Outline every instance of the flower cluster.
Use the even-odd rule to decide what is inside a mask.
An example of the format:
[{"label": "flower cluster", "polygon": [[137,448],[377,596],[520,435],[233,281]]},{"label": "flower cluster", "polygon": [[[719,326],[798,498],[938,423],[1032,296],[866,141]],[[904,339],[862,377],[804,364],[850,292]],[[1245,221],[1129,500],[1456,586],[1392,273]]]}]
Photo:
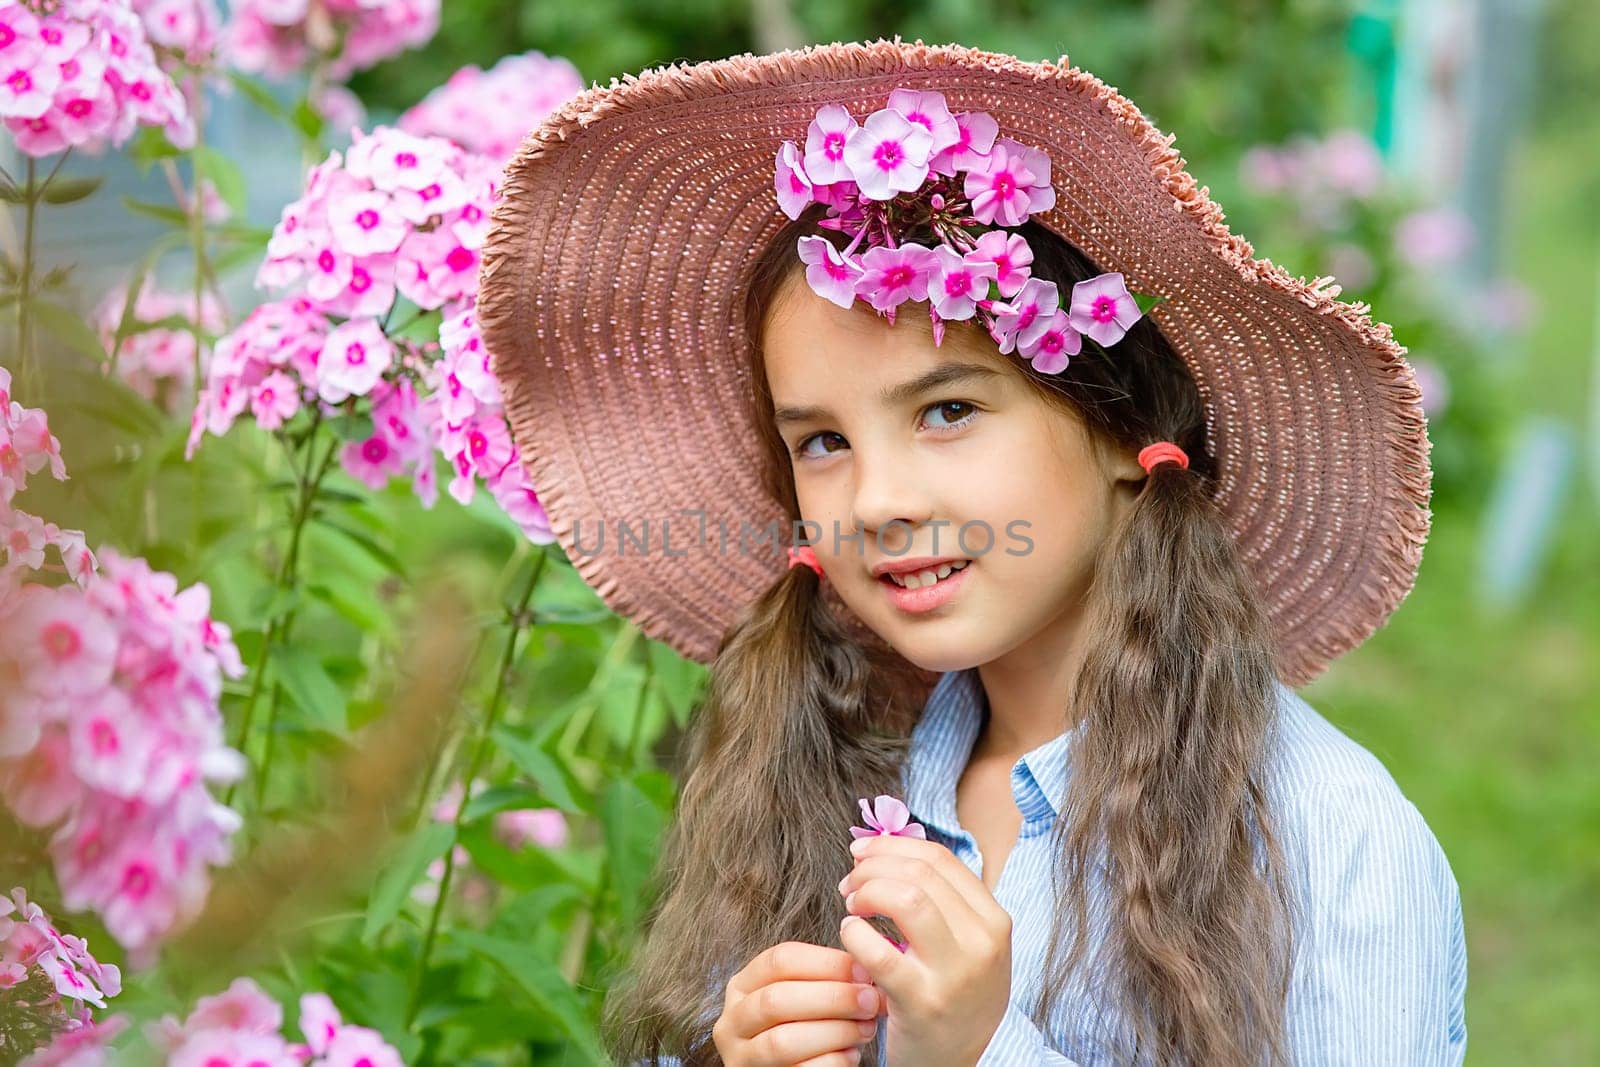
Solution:
[{"label": "flower cluster", "polygon": [[352,74],[431,39],[439,28],[440,0],[241,0],[230,5],[231,17],[223,45],[231,65],[248,72],[261,72],[279,78],[291,76],[311,59],[325,64],[325,77],[341,83]]},{"label": "flower cluster", "polygon": [[0,647],[6,651],[4,708],[8,743],[0,764],[0,794],[21,824],[37,828],[56,827],[49,845],[65,907],[98,911],[109,932],[141,962],[150,960],[159,941],[193,916],[209,891],[209,865],[227,862],[238,816],[212,799],[206,781],[233,781],[244,773],[243,757],[224,743],[220,700],[223,676],[239,677],[244,671],[227,626],[209,615],[209,591],[202,583],[180,590],[173,575],[152,570],[144,561],[101,548],[100,571],[84,588],[23,585],[0,608]]},{"label": "flower cluster", "polygon": [[[82,531],[66,530],[12,506],[14,497],[26,488],[28,475],[47,468],[56,480],[67,480],[66,469],[60,451],[60,442],[49,430],[47,413],[40,409],[24,408],[10,397],[11,377],[8,370],[0,366],[0,609],[24,573],[45,568],[46,547],[55,548],[61,569],[80,585],[88,582],[97,564]],[[20,729],[9,717],[0,716],[0,758],[19,745]]]},{"label": "flower cluster", "polygon": [[468,305],[445,320],[441,328],[442,357],[428,372],[433,415],[431,426],[440,450],[451,463],[453,474],[448,491],[460,504],[470,503],[479,478],[496,501],[535,544],[554,541],[549,519],[516,452],[489,356],[478,327],[474,306]]},{"label": "flower cluster", "polygon": [[[502,170],[495,162],[444,139],[381,126],[311,170],[304,195],[284,208],[256,278],[258,286],[293,287],[297,295],[257,307],[236,331],[219,340],[191,425],[188,452],[191,456],[205,432],[222,435],[247,409],[263,429],[275,430],[305,405],[320,405],[323,412],[354,398],[371,405],[373,433],[344,447],[339,459],[347,473],[376,490],[398,475],[409,475],[421,502],[431,507],[437,496],[434,453],[441,453],[455,472],[448,490],[459,503],[471,503],[479,480],[534,542],[553,541],[548,519],[518,458],[474,315],[479,257]],[[419,341],[387,326],[402,296],[419,314],[436,310],[443,318],[437,341]]]},{"label": "flower cluster", "polygon": [[172,70],[180,64],[199,70],[211,67],[221,40],[222,18],[214,0],[132,0],[133,9],[142,19],[148,39],[156,48],[158,60],[164,69]]},{"label": "flower cluster", "polygon": [[[1065,309],[1055,283],[1031,277],[1032,252],[1022,235],[1006,231],[1056,204],[1047,154],[999,134],[997,121],[983,111],[952,114],[941,92],[904,89],[892,90],[887,105],[858,122],[845,107],[833,103],[819,108],[808,129],[804,149],[785,140],[776,158],[774,185],[781,210],[795,220],[813,203],[827,206],[820,226],[852,234],[844,250],[820,235],[801,237],[797,243],[809,286],[819,295],[845,308],[860,297],[893,323],[897,306],[908,300],[927,300],[936,344],[942,343],[944,322],[977,318],[1004,353],[1016,352],[1041,373],[1059,373],[1080,350],[1084,335],[1103,347],[1117,342],[1143,313],[1120,273],[1106,273],[1076,284]],[[908,239],[927,234],[932,245]]]},{"label": "flower cluster", "polygon": [[37,158],[73,147],[98,155],[109,143],[121,147],[140,124],[162,127],[171,143],[183,149],[194,145],[195,132],[188,104],[179,89],[159,65],[143,23],[127,0],[61,0],[48,6],[0,0],[0,114],[22,152]]},{"label": "flower cluster", "polygon": [[[116,376],[141,395],[164,406],[189,394],[194,371],[195,341],[193,331],[185,324],[196,320],[196,303],[194,290],[167,291],[146,280],[141,287],[131,310],[135,330],[125,336],[117,350]],[[93,314],[93,322],[105,350],[111,351],[127,297],[127,285],[123,282],[107,293]],[[215,335],[226,327],[225,309],[210,291],[205,291],[198,305],[201,329]]]},{"label": "flower cluster", "polygon": [[[16,1063],[18,1053],[32,1050],[10,1048],[7,1035],[22,1030],[17,1024],[27,1015],[32,1029],[59,1035],[51,1046],[58,1052],[67,1045],[81,1048],[91,1035],[104,1040],[121,1027],[95,1023],[89,1005],[104,1009],[107,999],[121,992],[121,972],[117,966],[96,961],[82,938],[60,932],[40,906],[28,900],[23,887],[15,887],[8,899],[0,898],[0,1014],[11,1025],[0,1027],[0,1058]],[[51,1061],[43,1054],[22,1061],[33,1065]]]},{"label": "flower cluster", "polygon": [[585,86],[575,66],[566,59],[534,51],[504,57],[486,72],[475,65],[465,66],[398,118],[399,127],[411,133],[450,138],[468,150],[492,158],[500,167],[509,162],[526,132]]},{"label": "flower cluster", "polygon": [[222,993],[199,998],[193,1011],[182,1022],[170,1014],[145,1027],[146,1036],[168,1064],[213,1064],[217,1067],[252,1067],[259,1064],[274,1067],[355,1067],[403,1067],[400,1055],[376,1030],[344,1022],[336,1006],[325,993],[311,993],[300,996],[299,1027],[305,1042],[289,1042],[282,1036],[283,1008],[252,979],[240,976]]}]

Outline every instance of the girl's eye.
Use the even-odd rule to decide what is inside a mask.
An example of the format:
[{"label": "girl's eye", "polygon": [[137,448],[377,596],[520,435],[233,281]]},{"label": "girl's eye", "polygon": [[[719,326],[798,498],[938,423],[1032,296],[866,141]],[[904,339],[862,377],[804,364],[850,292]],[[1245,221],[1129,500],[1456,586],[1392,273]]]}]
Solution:
[{"label": "girl's eye", "polygon": [[932,428],[943,431],[949,431],[966,425],[975,417],[976,411],[975,406],[968,402],[958,400],[935,403],[924,409],[924,411],[942,411],[949,409],[965,410],[969,413],[951,422],[947,422],[942,425],[934,424]]},{"label": "girl's eye", "polygon": [[[968,413],[953,421],[935,422],[930,424],[930,428],[937,432],[944,433],[953,432],[966,426],[976,417],[977,408],[970,402],[957,400],[940,402],[929,405],[922,410],[924,414],[935,411],[949,414],[948,409],[955,409],[957,413],[964,411]],[[843,441],[841,435],[831,431],[825,431],[807,437],[797,444],[793,454],[800,459],[821,459],[839,449],[825,449],[821,451],[808,450],[811,444],[829,438],[834,438]],[[848,447],[847,443],[842,447]]]},{"label": "girl's eye", "polygon": [[808,451],[808,446],[813,442],[822,440],[826,438],[840,438],[840,435],[830,431],[812,435],[802,440],[794,450],[794,455],[799,458],[820,458],[828,454],[826,450],[820,453]]}]

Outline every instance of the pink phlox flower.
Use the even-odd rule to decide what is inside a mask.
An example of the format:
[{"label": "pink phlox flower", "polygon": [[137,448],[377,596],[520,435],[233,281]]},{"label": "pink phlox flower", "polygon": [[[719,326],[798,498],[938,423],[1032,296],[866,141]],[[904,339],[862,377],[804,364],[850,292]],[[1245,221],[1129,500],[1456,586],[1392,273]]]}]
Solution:
[{"label": "pink phlox flower", "polygon": [[549,517],[522,463],[514,461],[510,463],[495,477],[488,480],[486,486],[495,500],[533,544],[550,544],[556,540]]},{"label": "pink phlox flower", "polygon": [[822,236],[809,235],[798,238],[799,259],[806,264],[806,277],[808,285],[815,293],[839,306],[848,308],[854,301],[864,270],[855,256],[846,257],[828,240]]},{"label": "pink phlox flower", "polygon": [[804,171],[811,182],[821,185],[854,180],[851,170],[845,159],[845,146],[859,125],[846,108],[837,104],[828,104],[819,108],[808,128],[803,159]]},{"label": "pink phlox flower", "polygon": [[1072,326],[1068,313],[1058,309],[1051,318],[1046,329],[1035,338],[1018,345],[1017,353],[1030,361],[1036,371],[1046,374],[1055,374],[1065,369],[1071,356],[1078,354],[1081,349],[1082,335]]},{"label": "pink phlox flower", "polygon": [[356,257],[395,252],[409,229],[407,222],[395,209],[388,194],[380,192],[365,192],[342,198],[329,204],[328,217],[334,235],[343,250]]},{"label": "pink phlox flower", "polygon": [[961,113],[954,116],[958,132],[957,141],[936,153],[930,161],[930,169],[935,173],[948,176],[979,166],[987,157],[998,134],[998,122],[986,112],[974,111]]},{"label": "pink phlox flower", "polygon": [[926,839],[925,828],[919,823],[911,820],[909,810],[902,800],[890,795],[878,795],[869,806],[868,798],[859,798],[859,804],[867,827],[850,826],[852,838],[859,838],[877,835],[895,835]]},{"label": "pink phlox flower", "polygon": [[1107,272],[1074,285],[1069,313],[1071,324],[1077,331],[1104,347],[1119,341],[1142,314],[1126,287],[1123,273]]},{"label": "pink phlox flower", "polygon": [[121,1013],[103,1019],[80,1023],[57,1033],[48,1044],[34,1051],[21,1061],[19,1067],[97,1067],[112,1062],[106,1046],[131,1025],[129,1017]]},{"label": "pink phlox flower", "polygon": [[275,370],[259,383],[251,402],[251,410],[259,426],[266,430],[276,429],[299,410],[302,401],[299,383],[281,370]]},{"label": "pink phlox flower", "polygon": [[866,299],[879,311],[888,311],[904,301],[925,298],[929,279],[937,268],[938,260],[932,248],[909,242],[892,249],[885,246],[874,246],[860,257],[863,274],[856,282],[856,294]]},{"label": "pink phlox flower", "polygon": [[929,275],[926,294],[941,319],[951,321],[969,319],[976,313],[978,300],[987,298],[989,281],[996,278],[998,270],[996,263],[971,252],[964,255],[941,243],[932,250],[936,259],[936,269]]},{"label": "pink phlox flower", "polygon": [[497,835],[508,848],[518,849],[530,843],[546,848],[559,848],[566,844],[569,835],[567,822],[564,812],[554,808],[520,809],[501,812],[495,817],[494,828]]},{"label": "pink phlox flower", "polygon": [[469,151],[487,156],[502,168],[509,162],[526,131],[586,87],[580,73],[569,60],[535,51],[505,56],[486,72],[472,64],[457,71],[399,118],[398,126],[414,134],[447,137]]},{"label": "pink phlox flower", "polygon": [[319,1067],[404,1067],[404,1063],[397,1051],[385,1041],[380,1033],[368,1027],[347,1024],[340,1027],[323,1054]]},{"label": "pink phlox flower", "polygon": [[300,1062],[292,1053],[283,1038],[276,1034],[259,1034],[227,1029],[205,1029],[188,1034],[180,1045],[172,1051],[166,1061],[167,1067],[300,1067]]},{"label": "pink phlox flower", "polygon": [[898,193],[918,189],[928,176],[928,165],[933,143],[933,135],[926,127],[911,122],[898,112],[887,108],[872,113],[851,136],[845,147],[844,158],[861,195],[870,200],[890,200]]},{"label": "pink phlox flower", "polygon": [[959,125],[951,113],[944,95],[936,90],[920,91],[899,87],[890,93],[886,106],[900,114],[909,121],[929,131],[932,141],[929,151],[931,158],[958,144],[962,137]]},{"label": "pink phlox flower", "polygon": [[789,218],[796,220],[808,204],[812,202],[813,186],[801,162],[797,146],[791,141],[784,141],[778,154],[775,168],[774,185],[780,207]]},{"label": "pink phlox flower", "polygon": [[224,992],[200,997],[183,1025],[189,1030],[224,1029],[259,1034],[277,1033],[284,1023],[282,1006],[248,976],[238,976]]},{"label": "pink phlox flower", "polygon": [[1019,234],[996,229],[985,232],[979,237],[974,248],[968,255],[995,263],[997,270],[995,280],[1001,297],[1007,299],[1016,296],[1030,276],[1033,253],[1025,238]]},{"label": "pink phlox flower", "polygon": [[996,308],[994,331],[999,341],[999,352],[1009,354],[1022,345],[1031,344],[1049,328],[1055,312],[1060,306],[1058,288],[1055,283],[1036,278],[1029,278],[1016,295],[1002,308]]},{"label": "pink phlox flower", "polygon": [[374,317],[349,320],[335,328],[325,339],[317,368],[317,392],[322,399],[330,403],[339,403],[351,396],[362,396],[370,393],[394,360],[394,347]]},{"label": "pink phlox flower", "polygon": [[998,138],[987,158],[977,167],[968,171],[964,183],[964,193],[971,200],[973,217],[986,224],[1016,226],[1025,221],[1029,214],[1049,209],[1055,202],[1054,188],[1050,181],[1050,160],[1044,152],[1025,146],[1009,138]]}]

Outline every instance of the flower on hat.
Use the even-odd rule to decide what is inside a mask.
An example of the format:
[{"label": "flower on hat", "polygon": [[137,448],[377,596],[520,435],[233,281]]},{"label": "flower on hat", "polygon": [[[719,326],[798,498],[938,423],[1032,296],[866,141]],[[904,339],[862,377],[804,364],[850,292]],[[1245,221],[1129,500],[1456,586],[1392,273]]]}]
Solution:
[{"label": "flower on hat", "polygon": [[1148,307],[1162,299],[1129,292],[1120,273],[1105,273],[1074,285],[1070,307],[1063,307],[1057,285],[1031,276],[1034,255],[1024,236],[1007,230],[1056,205],[1050,159],[1043,151],[1000,134],[995,118],[981,111],[952,113],[942,92],[901,88],[891,91],[886,105],[858,122],[842,104],[819,106],[808,128],[803,149],[793,140],[782,141],[775,161],[774,190],[781,211],[797,220],[813,202],[827,208],[817,225],[850,234],[845,249],[815,234],[799,237],[797,248],[811,290],[843,308],[862,298],[893,324],[897,307],[908,300],[927,300],[935,344],[942,344],[945,322],[976,318],[1006,353],[1017,353],[1041,373],[1059,373],[1080,350],[1084,335],[1103,347],[1119,341]]},{"label": "flower on hat", "polygon": [[875,200],[890,200],[897,192],[917,190],[928,176],[928,163],[932,153],[933,135],[924,127],[913,123],[896,111],[885,109],[874,113],[845,144],[844,159],[862,196]]},{"label": "flower on hat", "polygon": [[808,265],[806,273],[808,282],[814,291],[842,307],[848,308],[855,298],[857,281],[864,272],[859,264],[842,256],[832,243],[819,236],[804,236],[799,239],[799,252],[801,260]]},{"label": "flower on hat", "polygon": [[1140,316],[1137,304],[1127,290],[1122,273],[1112,272],[1074,285],[1070,314],[1071,323],[1077,330],[1103,346],[1107,346],[1118,341]]}]

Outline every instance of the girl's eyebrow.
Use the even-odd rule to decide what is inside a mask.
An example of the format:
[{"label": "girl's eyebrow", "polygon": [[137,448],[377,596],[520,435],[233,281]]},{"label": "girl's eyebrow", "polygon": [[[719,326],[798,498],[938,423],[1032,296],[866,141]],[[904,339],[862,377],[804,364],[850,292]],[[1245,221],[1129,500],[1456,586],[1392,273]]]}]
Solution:
[{"label": "girl's eyebrow", "polygon": [[[940,365],[912,379],[887,387],[880,391],[879,400],[884,407],[897,405],[933,389],[968,380],[1000,377],[1000,372],[989,366],[974,363],[950,362]],[[832,414],[823,406],[795,406],[781,405],[774,408],[774,421],[779,427],[789,423],[828,419]]]}]

